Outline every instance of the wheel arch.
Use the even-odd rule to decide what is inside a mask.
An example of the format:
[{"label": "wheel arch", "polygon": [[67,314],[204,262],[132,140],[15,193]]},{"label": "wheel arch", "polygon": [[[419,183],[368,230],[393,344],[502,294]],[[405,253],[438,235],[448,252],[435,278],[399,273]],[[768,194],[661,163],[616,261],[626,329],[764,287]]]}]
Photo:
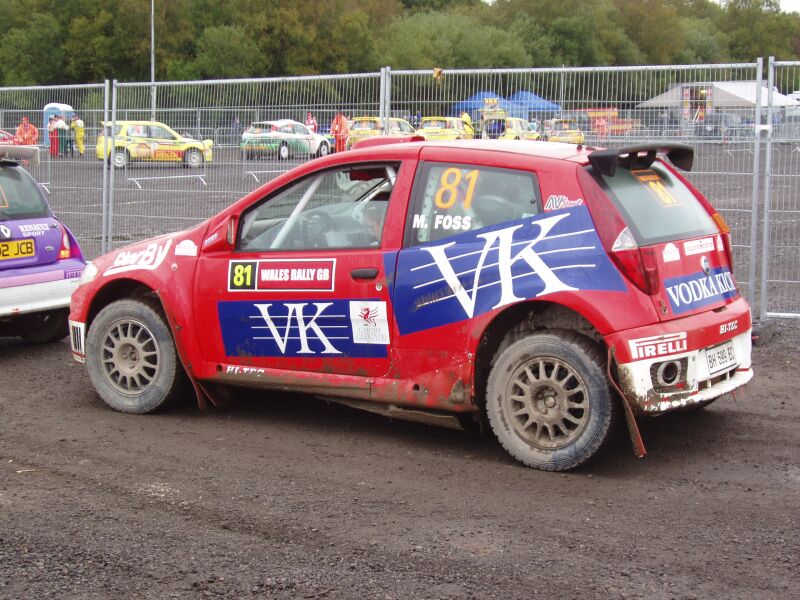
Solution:
[{"label": "wheel arch", "polygon": [[180,367],[195,391],[198,406],[205,408],[209,399],[216,404],[207,391],[201,388],[188,367],[186,348],[182,347],[181,338],[176,333],[173,319],[170,316],[158,291],[149,285],[139,280],[121,278],[111,282],[95,294],[87,311],[85,327],[87,334],[93,322],[99,313],[107,306],[115,301],[127,299],[132,300],[150,299],[151,304],[161,315],[172,336]]},{"label": "wheel arch", "polygon": [[486,326],[478,338],[473,371],[473,387],[476,407],[482,411],[485,407],[486,387],[494,356],[502,346],[509,344],[515,333],[530,332],[552,329],[568,330],[573,331],[599,344],[605,345],[603,337],[594,325],[578,312],[563,305],[545,301],[537,300],[515,304],[498,313]]}]

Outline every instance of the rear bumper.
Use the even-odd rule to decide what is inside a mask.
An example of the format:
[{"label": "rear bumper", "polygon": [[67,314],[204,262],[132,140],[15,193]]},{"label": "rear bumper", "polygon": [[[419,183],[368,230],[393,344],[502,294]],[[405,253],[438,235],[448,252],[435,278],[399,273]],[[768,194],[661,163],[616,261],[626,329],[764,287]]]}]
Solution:
[{"label": "rear bumper", "polygon": [[0,289],[0,317],[39,312],[69,307],[71,294],[79,286],[79,278],[64,279],[63,271],[59,271],[61,279],[45,282],[4,288]]},{"label": "rear bumper", "polygon": [[[615,381],[625,399],[636,414],[656,415],[709,401],[728,394],[746,385],[753,377],[751,362],[751,323],[749,307],[741,298],[720,312],[711,311],[657,325],[618,333],[608,336],[607,341],[615,359]],[[736,360],[720,371],[718,365],[712,373],[706,351],[724,345],[732,348]],[[658,368],[668,362],[676,364],[681,375],[674,385],[658,384]]]}]

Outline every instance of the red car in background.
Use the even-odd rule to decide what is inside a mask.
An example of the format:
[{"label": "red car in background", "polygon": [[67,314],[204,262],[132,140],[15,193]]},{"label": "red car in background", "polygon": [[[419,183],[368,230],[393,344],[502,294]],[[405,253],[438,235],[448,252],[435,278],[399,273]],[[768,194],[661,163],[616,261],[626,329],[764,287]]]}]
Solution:
[{"label": "red car in background", "polygon": [[645,454],[635,417],[703,406],[745,385],[751,378],[751,310],[734,282],[729,228],[712,206],[659,152],[678,168],[691,169],[693,149],[679,144],[648,144],[612,150],[536,142],[503,141],[409,142],[387,139],[301,165],[262,186],[199,226],[118,249],[89,263],[72,298],[70,321],[73,356],[85,364],[98,394],[114,409],[132,413],[153,413],[181,395],[187,377],[200,404],[223,402],[231,386],[307,392],[393,416],[475,425],[486,423],[503,447],[521,463],[545,470],[569,470],[592,458],[609,438],[613,422],[625,416],[638,455]]},{"label": "red car in background", "polygon": [[18,145],[22,142],[14,133],[1,129],[0,130],[0,144]]}]

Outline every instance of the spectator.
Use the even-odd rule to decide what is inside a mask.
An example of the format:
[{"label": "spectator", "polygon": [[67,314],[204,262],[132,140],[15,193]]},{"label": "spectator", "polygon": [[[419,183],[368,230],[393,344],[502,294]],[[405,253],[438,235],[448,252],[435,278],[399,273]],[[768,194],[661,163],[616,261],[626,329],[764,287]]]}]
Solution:
[{"label": "spectator", "polygon": [[305,124],[313,133],[317,133],[317,120],[309,110],[306,116]]},{"label": "spectator", "polygon": [[58,136],[58,157],[63,157],[67,155],[70,141],[69,138],[69,134],[70,130],[62,115],[57,115],[55,119],[54,126],[57,130]]},{"label": "spectator", "polygon": [[48,132],[49,146],[49,151],[51,158],[57,158],[59,151],[59,131],[56,125],[56,121],[55,116],[50,116],[49,119],[47,128]]},{"label": "spectator", "polygon": [[39,133],[38,129],[34,125],[29,122],[29,118],[27,116],[23,116],[20,124],[16,130],[16,135],[19,139],[19,143],[23,145],[37,145],[38,141]]},{"label": "spectator", "polygon": [[83,157],[85,149],[84,141],[85,139],[85,125],[82,119],[76,114],[74,114],[71,123],[71,127],[74,131],[76,145],[79,156]]},{"label": "spectator", "polygon": [[331,133],[334,137],[335,143],[335,151],[340,152],[346,150],[346,144],[349,133],[349,126],[346,116],[340,111],[338,111],[331,124]]}]

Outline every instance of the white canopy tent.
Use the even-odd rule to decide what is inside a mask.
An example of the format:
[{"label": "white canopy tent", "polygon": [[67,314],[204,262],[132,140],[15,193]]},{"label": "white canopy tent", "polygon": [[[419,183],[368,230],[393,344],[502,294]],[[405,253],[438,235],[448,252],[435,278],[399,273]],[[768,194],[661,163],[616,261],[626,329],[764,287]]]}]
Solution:
[{"label": "white canopy tent", "polygon": [[[680,108],[684,106],[684,91],[687,87],[711,91],[710,98],[711,107],[720,109],[727,108],[752,108],[756,106],[757,81],[726,81],[724,82],[696,82],[679,84],[662,94],[638,104],[637,108]],[[773,106],[783,108],[800,108],[800,102],[773,89],[772,100]],[[766,84],[762,83],[761,96],[761,106],[766,107],[768,103],[769,90]]]}]

